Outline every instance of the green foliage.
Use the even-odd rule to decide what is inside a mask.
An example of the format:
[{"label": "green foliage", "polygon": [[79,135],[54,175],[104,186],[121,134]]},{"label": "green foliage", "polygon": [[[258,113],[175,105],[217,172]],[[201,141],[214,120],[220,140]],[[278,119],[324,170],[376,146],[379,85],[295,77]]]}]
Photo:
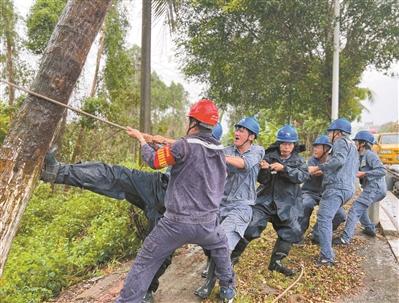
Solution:
[{"label": "green foliage", "polygon": [[[304,123],[303,118],[311,119],[320,118],[327,122],[330,117],[331,101],[332,61],[333,1],[251,1],[247,0],[221,1],[195,0],[187,3],[183,6],[179,15],[179,35],[176,40],[180,46],[184,70],[188,76],[208,84],[210,96],[214,98],[221,104],[227,104],[237,107],[244,105],[249,111],[256,112],[260,109],[272,109],[275,122],[281,124],[296,120],[300,125]],[[367,65],[373,65],[382,69],[388,68],[399,56],[397,20],[399,16],[397,1],[343,1],[342,6],[341,22],[343,47],[340,58],[340,115],[353,120],[360,116],[363,93],[356,86],[360,83],[361,76]]]},{"label": "green foliage", "polygon": [[[29,77],[29,70],[26,63],[18,57],[22,43],[17,31],[17,22],[19,18],[15,11],[13,1],[7,0],[0,0],[0,77],[4,78],[12,82],[22,82]],[[13,106],[15,95],[10,93],[8,86],[5,91],[9,96],[9,105]]]},{"label": "green foliage", "polygon": [[17,20],[17,16],[14,11],[14,8],[13,1],[7,0],[0,0],[0,38],[10,39],[11,38],[15,38],[16,36],[16,32],[15,27]]},{"label": "green foliage", "polygon": [[133,229],[129,210],[131,206],[127,203],[109,199],[86,191],[71,190],[67,193],[52,194],[48,185],[42,184],[36,190],[23,216],[20,229],[13,243],[3,277],[0,281],[0,301],[6,303],[42,302],[58,294],[61,289],[89,276],[93,275],[93,270],[116,258],[124,258],[135,253],[138,243]]},{"label": "green foliage", "polygon": [[[89,97],[85,99],[82,101],[83,105],[82,110],[96,116],[102,116],[102,117],[106,116],[109,111],[109,105],[106,101],[102,96],[98,97]],[[82,116],[80,120],[80,125],[85,128],[89,129],[93,129],[95,126],[96,120],[86,116]]]},{"label": "green foliage", "polygon": [[11,121],[11,117],[15,114],[21,105],[26,96],[22,95],[15,100],[15,104],[12,106],[7,105],[7,104],[0,99],[0,143],[1,145],[3,141],[8,132],[9,126]]},{"label": "green foliage", "polygon": [[[120,4],[113,4],[107,15],[105,23],[105,38],[106,64],[104,72],[104,79],[105,87],[113,104],[112,106],[117,107],[123,104],[130,103],[130,108],[138,104],[138,98],[137,79],[135,69],[134,52],[127,50],[125,43],[125,38],[128,25],[127,18]],[[123,112],[117,110],[118,114],[123,114]]]},{"label": "green foliage", "polygon": [[10,120],[10,111],[11,111],[10,107],[6,106],[0,99],[0,143],[1,145],[8,131],[9,124]]},{"label": "green foliage", "polygon": [[34,4],[31,9],[27,19],[28,38],[27,47],[35,54],[42,54],[47,45],[53,31],[57,23],[63,9],[67,1],[65,0],[36,0]]},{"label": "green foliage", "polygon": [[329,121],[321,117],[311,118],[309,117],[307,112],[300,113],[296,116],[297,120],[288,121],[284,115],[284,108],[266,109],[261,109],[256,112],[242,106],[238,106],[233,109],[229,109],[230,122],[229,129],[231,130],[224,138],[224,144],[230,144],[233,140],[233,134],[234,124],[242,118],[248,116],[254,115],[257,119],[260,125],[260,133],[255,143],[264,146],[265,148],[276,141],[276,136],[278,129],[282,127],[285,124],[289,123],[296,127],[299,135],[299,140],[300,144],[305,144],[307,148],[307,151],[311,150],[312,143],[316,137],[322,134],[325,134]]},{"label": "green foliage", "polygon": [[172,138],[176,138],[184,135],[187,109],[186,106],[188,104],[187,95],[182,84],[173,82],[168,86],[163,82],[155,72],[153,71],[151,81],[151,91],[152,113],[151,119],[153,124],[153,133],[158,134],[163,134]]},{"label": "green foliage", "polygon": [[155,17],[156,18],[166,18],[167,23],[172,31],[173,29],[174,31],[175,27],[176,19],[178,18],[178,14],[182,1],[180,0],[156,0],[152,1],[152,10]]}]

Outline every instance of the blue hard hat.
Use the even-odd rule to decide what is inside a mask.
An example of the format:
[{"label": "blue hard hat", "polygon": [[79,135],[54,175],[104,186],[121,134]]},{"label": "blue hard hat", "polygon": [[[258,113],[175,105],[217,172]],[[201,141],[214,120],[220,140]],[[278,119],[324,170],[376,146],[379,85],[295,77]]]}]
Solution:
[{"label": "blue hard hat", "polygon": [[213,127],[212,131],[212,135],[216,140],[220,141],[221,138],[223,134],[223,130],[222,126],[219,122],[216,124],[217,125]]},{"label": "blue hard hat", "polygon": [[258,135],[260,131],[260,127],[258,122],[255,117],[252,116],[241,119],[236,125],[235,123],[235,127],[243,127],[247,129],[253,133],[257,136]]},{"label": "blue hard hat", "polygon": [[330,147],[332,147],[332,144],[331,144],[327,135],[321,135],[317,137],[313,143],[313,145],[326,145]]},{"label": "blue hard hat", "polygon": [[374,144],[375,142],[374,136],[368,131],[362,130],[364,131],[359,131],[356,135],[354,139],[354,140],[358,140],[365,141],[371,144]]},{"label": "blue hard hat", "polygon": [[331,122],[331,123],[327,129],[327,131],[330,131],[339,130],[349,134],[351,134],[351,129],[352,131],[351,124],[347,119],[343,118],[339,118]]},{"label": "blue hard hat", "polygon": [[298,134],[296,130],[293,126],[287,124],[278,130],[277,135],[277,141],[285,142],[289,142],[294,143],[298,141]]}]

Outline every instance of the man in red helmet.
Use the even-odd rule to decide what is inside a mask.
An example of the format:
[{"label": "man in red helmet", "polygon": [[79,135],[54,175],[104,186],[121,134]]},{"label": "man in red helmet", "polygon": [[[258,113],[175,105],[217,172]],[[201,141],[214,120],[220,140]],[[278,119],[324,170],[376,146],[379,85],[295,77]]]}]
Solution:
[{"label": "man in red helmet", "polygon": [[127,128],[128,135],[139,140],[141,144],[143,160],[153,168],[158,169],[171,166],[170,179],[165,197],[165,213],[145,240],[126,279],[125,284],[116,303],[126,302],[132,303],[141,301],[154,275],[165,259],[176,249],[187,243],[197,244],[210,251],[215,262],[220,282],[220,296],[222,300],[229,301],[234,298],[233,275],[226,235],[218,222],[218,211],[223,194],[226,177],[226,165],[222,145],[212,137],[212,129],[217,123],[219,117],[217,108],[211,100],[203,99],[192,106],[189,113],[189,124],[186,136],[176,141],[171,145],[167,145],[155,151],[145,140],[142,134],[137,129]]}]

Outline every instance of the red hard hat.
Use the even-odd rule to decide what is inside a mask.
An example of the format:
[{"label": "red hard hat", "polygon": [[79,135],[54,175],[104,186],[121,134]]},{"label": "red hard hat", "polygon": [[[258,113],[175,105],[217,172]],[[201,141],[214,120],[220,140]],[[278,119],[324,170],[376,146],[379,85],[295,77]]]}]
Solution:
[{"label": "red hard hat", "polygon": [[217,123],[219,118],[218,111],[217,107],[212,100],[208,99],[202,99],[197,102],[191,106],[188,116],[193,118],[204,124],[206,125],[204,126],[209,126],[214,127]]}]

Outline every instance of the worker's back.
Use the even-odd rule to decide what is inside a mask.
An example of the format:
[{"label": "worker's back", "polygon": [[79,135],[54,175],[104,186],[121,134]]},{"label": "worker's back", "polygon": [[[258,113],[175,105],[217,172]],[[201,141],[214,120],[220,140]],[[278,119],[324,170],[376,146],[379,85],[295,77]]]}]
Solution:
[{"label": "worker's back", "polygon": [[204,223],[214,221],[217,216],[219,207],[223,194],[226,177],[226,169],[225,158],[223,152],[223,146],[208,133],[200,133],[195,135],[187,136],[175,142],[171,147],[171,151],[176,161],[172,168],[168,187],[165,198],[165,206],[166,208],[165,217],[179,222],[188,223]]}]

